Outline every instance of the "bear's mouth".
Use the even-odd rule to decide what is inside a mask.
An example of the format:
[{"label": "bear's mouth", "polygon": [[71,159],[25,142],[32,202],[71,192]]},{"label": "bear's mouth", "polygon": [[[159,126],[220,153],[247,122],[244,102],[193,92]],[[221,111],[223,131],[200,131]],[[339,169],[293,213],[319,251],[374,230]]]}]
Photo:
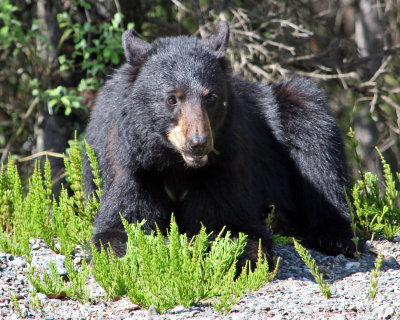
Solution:
[{"label": "bear's mouth", "polygon": [[202,155],[195,155],[186,153],[182,153],[182,156],[187,165],[194,168],[199,168],[204,166],[208,161],[208,154]]}]

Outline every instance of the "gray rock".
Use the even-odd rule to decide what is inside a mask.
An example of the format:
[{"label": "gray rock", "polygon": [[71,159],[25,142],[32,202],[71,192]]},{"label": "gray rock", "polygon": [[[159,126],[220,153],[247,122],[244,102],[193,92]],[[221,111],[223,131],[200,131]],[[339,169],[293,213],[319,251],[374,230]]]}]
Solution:
[{"label": "gray rock", "polygon": [[334,259],[335,262],[337,263],[341,263],[346,261],[346,259],[344,255],[342,254],[337,255]]},{"label": "gray rock", "polygon": [[33,256],[31,264],[32,266],[37,268],[48,273],[50,272],[50,262],[53,262],[55,264],[57,271],[60,275],[61,276],[65,276],[67,275],[67,271],[65,267],[65,256],[55,254],[47,253],[42,253],[38,256]]},{"label": "gray rock", "polygon": [[346,262],[345,268],[348,269],[356,269],[360,267],[360,262]]},{"label": "gray rock", "polygon": [[154,304],[153,306],[152,304],[148,310],[148,316],[151,317],[155,316],[159,314],[155,307],[154,308]]},{"label": "gray rock", "polygon": [[391,305],[387,305],[387,304],[382,306],[378,308],[377,308],[376,312],[379,319],[389,319],[394,315],[395,311],[394,307]]},{"label": "gray rock", "polygon": [[186,308],[182,305],[179,305],[175,306],[173,309],[169,310],[173,313],[178,313],[184,311]]},{"label": "gray rock", "polygon": [[382,259],[383,266],[384,265],[390,267],[397,266],[398,264],[397,260],[392,256],[387,256]]},{"label": "gray rock", "polygon": [[37,292],[37,296],[39,300],[43,303],[44,302],[46,302],[50,299],[44,294],[39,292],[38,294]]},{"label": "gray rock", "polygon": [[39,250],[40,248],[40,244],[38,243],[36,243],[32,245],[31,250]]}]

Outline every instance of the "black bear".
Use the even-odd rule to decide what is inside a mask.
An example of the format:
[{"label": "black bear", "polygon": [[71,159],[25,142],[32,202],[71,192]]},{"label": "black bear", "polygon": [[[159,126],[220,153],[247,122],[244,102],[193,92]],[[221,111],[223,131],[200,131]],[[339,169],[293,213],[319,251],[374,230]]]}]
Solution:
[{"label": "black bear", "polygon": [[[344,190],[349,184],[342,141],[338,128],[322,93],[315,85],[304,79],[296,78],[276,84],[243,81],[231,74],[229,64],[224,58],[228,44],[229,26],[223,20],[206,39],[183,36],[158,39],[150,44],[140,39],[132,29],[123,34],[123,45],[126,61],[106,83],[100,91],[87,128],[86,139],[97,155],[103,182],[103,196],[100,209],[95,218],[93,240],[96,246],[109,244],[119,257],[125,254],[127,237],[121,222],[119,213],[131,223],[146,219],[145,229],[149,232],[157,225],[162,230],[167,229],[173,212],[181,232],[191,236],[199,232],[202,223],[208,231],[218,233],[224,226],[234,234],[242,232],[248,235],[248,244],[244,257],[254,259],[259,238],[270,262],[272,258],[272,241],[264,221],[271,205],[275,205],[282,229],[292,226],[297,236],[302,237],[307,246],[335,255],[339,253],[350,255],[355,251]],[[84,169],[85,191],[90,195],[94,189],[90,167],[86,158]]]}]

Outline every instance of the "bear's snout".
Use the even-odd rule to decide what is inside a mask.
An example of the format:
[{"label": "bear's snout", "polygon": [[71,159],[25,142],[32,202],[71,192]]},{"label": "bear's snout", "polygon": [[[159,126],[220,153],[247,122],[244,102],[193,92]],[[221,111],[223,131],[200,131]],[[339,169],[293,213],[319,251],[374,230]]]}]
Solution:
[{"label": "bear's snout", "polygon": [[181,154],[187,165],[196,168],[204,166],[208,160],[208,154],[213,150],[213,134],[209,118],[206,110],[200,105],[195,105],[185,104],[181,110],[177,125],[169,131],[168,138],[172,144]]},{"label": "bear's snout", "polygon": [[207,154],[211,151],[211,140],[210,136],[206,135],[194,135],[194,136],[188,138],[187,149],[189,150],[190,154],[197,156],[203,156]]}]

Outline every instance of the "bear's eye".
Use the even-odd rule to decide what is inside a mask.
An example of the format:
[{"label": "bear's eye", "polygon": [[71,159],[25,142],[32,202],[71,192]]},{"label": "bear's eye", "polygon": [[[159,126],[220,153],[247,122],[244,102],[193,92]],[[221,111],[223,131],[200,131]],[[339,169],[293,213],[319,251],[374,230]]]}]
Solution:
[{"label": "bear's eye", "polygon": [[212,105],[216,103],[218,96],[215,94],[213,93],[212,93],[208,94],[208,95],[204,97],[205,101],[206,104],[208,105]]},{"label": "bear's eye", "polygon": [[168,96],[166,100],[169,105],[174,106],[177,104],[177,97],[175,95],[172,95]]}]

